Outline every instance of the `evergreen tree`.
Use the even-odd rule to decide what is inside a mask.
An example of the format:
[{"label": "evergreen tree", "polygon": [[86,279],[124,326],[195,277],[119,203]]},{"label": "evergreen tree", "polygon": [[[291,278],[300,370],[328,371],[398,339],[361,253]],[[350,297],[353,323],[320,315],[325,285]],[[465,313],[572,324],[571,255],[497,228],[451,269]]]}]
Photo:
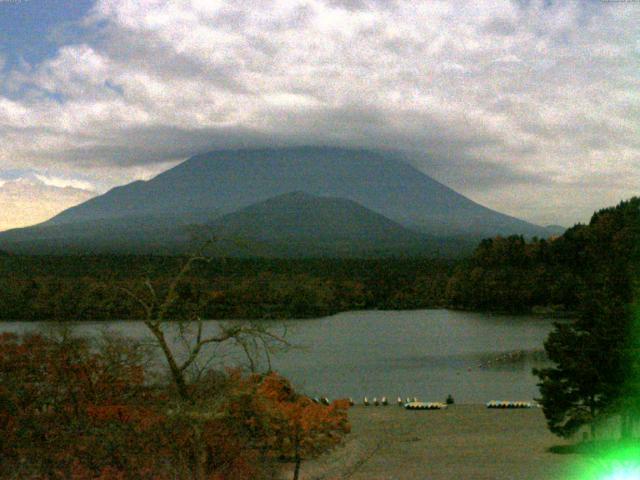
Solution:
[{"label": "evergreen tree", "polygon": [[560,436],[569,437],[585,425],[590,425],[592,437],[596,434],[595,423],[601,416],[612,414],[619,399],[623,396],[626,377],[627,379],[625,340],[629,325],[627,309],[610,305],[608,299],[601,303],[596,300],[592,302],[589,314],[585,311],[579,320],[568,323],[557,323],[545,343],[545,349],[550,360],[555,363],[554,367],[534,371],[540,378],[541,403],[551,431]]},{"label": "evergreen tree", "polygon": [[621,436],[630,436],[640,411],[639,393],[636,388],[640,384],[638,346],[640,336],[636,331],[634,300],[636,296],[640,267],[640,198],[634,198],[613,208],[602,210],[594,215],[588,227],[582,230],[579,251],[575,252],[582,265],[576,267],[589,270],[581,297],[579,318],[569,323],[557,323],[545,343],[545,349],[554,367],[534,371],[540,379],[541,402],[550,430],[561,436],[570,436],[583,426],[589,425],[594,436],[596,422],[601,416],[621,415]]}]

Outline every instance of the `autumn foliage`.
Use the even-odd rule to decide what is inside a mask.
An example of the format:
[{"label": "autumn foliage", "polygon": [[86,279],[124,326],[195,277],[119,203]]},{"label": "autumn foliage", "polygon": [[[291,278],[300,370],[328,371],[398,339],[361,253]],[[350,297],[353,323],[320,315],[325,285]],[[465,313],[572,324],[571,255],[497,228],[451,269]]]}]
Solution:
[{"label": "autumn foliage", "polygon": [[301,460],[318,455],[339,444],[349,429],[346,403],[338,401],[329,406],[320,405],[295,392],[286,379],[274,373],[247,376],[238,371],[204,375],[199,382],[189,385],[193,401],[182,402],[171,383],[150,383],[146,377],[144,363],[133,345],[115,342],[96,349],[84,340],[75,338],[53,340],[37,335],[20,338],[11,334],[1,334],[0,342],[0,478],[41,479],[89,479],[112,480],[147,479],[203,479],[212,480],[273,478],[293,462],[297,474]]},{"label": "autumn foliage", "polygon": [[246,397],[241,401],[233,397],[227,406],[229,410],[226,418],[230,418],[233,425],[243,424],[253,432],[252,437],[256,441],[253,445],[258,451],[266,452],[272,459],[294,464],[294,479],[297,479],[302,461],[319,455],[340,444],[345,436],[350,430],[347,413],[349,406],[348,400],[337,400],[327,406],[313,402],[309,397],[296,393],[288,381],[279,374],[255,375],[242,379],[236,371],[233,384],[240,387],[235,391]]},{"label": "autumn foliage", "polygon": [[115,347],[101,354],[93,353],[86,342],[78,339],[67,339],[58,342],[45,339],[41,336],[29,336],[20,341],[15,335],[3,334],[0,339],[0,424],[3,434],[0,446],[1,455],[0,472],[7,478],[118,478],[123,471],[135,472],[142,479],[151,466],[146,452],[150,446],[147,433],[162,421],[162,415],[151,407],[155,399],[144,386],[144,370],[135,360],[133,352],[125,349],[120,351]]},{"label": "autumn foliage", "polygon": [[350,432],[350,428],[346,412],[349,407],[349,400],[338,400],[327,406],[315,403],[308,397],[299,395],[295,393],[286,379],[275,374],[270,374],[261,381],[258,389],[259,397],[266,399],[269,403],[269,417],[272,423],[269,448],[283,457],[295,463],[294,479],[297,479],[302,460],[314,457],[332,448],[341,442],[344,435]]}]

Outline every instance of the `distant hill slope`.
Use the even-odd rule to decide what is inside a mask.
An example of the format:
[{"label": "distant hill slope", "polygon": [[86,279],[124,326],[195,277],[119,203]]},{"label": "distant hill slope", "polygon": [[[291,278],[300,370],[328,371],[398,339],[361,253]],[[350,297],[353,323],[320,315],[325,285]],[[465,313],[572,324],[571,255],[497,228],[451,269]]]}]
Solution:
[{"label": "distant hill slope", "polygon": [[129,217],[125,219],[108,219],[88,220],[65,224],[42,224],[32,227],[11,230],[0,233],[0,247],[12,253],[43,254],[123,253],[146,253],[169,254],[184,250],[189,237],[180,218],[174,217]]},{"label": "distant hill slope", "polygon": [[[227,230],[249,235],[252,229],[262,229],[261,234],[277,230],[267,224],[283,220],[271,210],[293,200],[298,210],[305,208],[307,224],[299,224],[295,233],[314,232],[316,243],[335,242],[348,231],[356,238],[356,230],[372,232],[380,237],[383,224],[395,223],[395,236],[403,229],[404,240],[390,242],[398,245],[419,232],[446,249],[447,243],[470,242],[481,237],[515,234],[544,237],[550,234],[547,229],[491,210],[472,201],[426,175],[402,160],[398,154],[376,151],[318,147],[219,151],[196,156],[148,181],[139,181],[119,187],[67,210],[36,226],[0,233],[0,247],[11,251],[50,252],[83,251],[156,252],[174,251],[186,242],[185,225],[197,223],[221,226],[228,221]],[[324,229],[313,230],[313,222],[323,222]],[[354,217],[344,223],[343,208]],[[259,221],[265,215],[271,215],[269,221]],[[322,197],[321,205],[311,196]],[[271,237],[268,242],[281,241]],[[365,216],[362,209],[371,211]],[[291,192],[302,192],[287,197]],[[252,205],[252,209],[240,211]]]},{"label": "distant hill slope", "polygon": [[239,236],[267,241],[279,241],[288,238],[324,242],[340,240],[352,242],[364,242],[373,244],[392,242],[421,241],[424,236],[408,229],[350,200],[330,197],[320,197],[300,192],[293,192],[271,198],[222,217],[211,223],[215,230],[220,231],[223,236]]},{"label": "distant hill slope", "polygon": [[433,244],[429,244],[425,235],[410,230],[352,201],[338,198],[313,196],[302,192],[293,192],[271,198],[222,217],[211,224],[212,229],[224,239],[238,239],[249,243],[255,249],[257,245],[274,254],[299,256],[311,252],[315,254],[328,255],[370,254],[375,253],[429,250],[434,253]]}]

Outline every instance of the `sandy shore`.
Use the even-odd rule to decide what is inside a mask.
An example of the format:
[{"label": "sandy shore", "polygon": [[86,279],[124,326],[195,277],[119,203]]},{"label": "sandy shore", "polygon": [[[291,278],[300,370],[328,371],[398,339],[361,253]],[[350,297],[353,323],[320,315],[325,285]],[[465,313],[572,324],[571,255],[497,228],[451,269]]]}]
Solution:
[{"label": "sandy shore", "polygon": [[480,480],[564,480],[570,477],[571,466],[578,458],[573,455],[559,455],[546,452],[550,446],[567,443],[548,432],[541,409],[505,410],[488,409],[481,405],[455,405],[445,411],[408,411],[397,406],[377,407],[354,406],[350,412],[352,431],[345,445],[324,458],[303,464],[302,479],[349,478],[359,480],[402,480],[406,479],[451,480],[461,479]]}]

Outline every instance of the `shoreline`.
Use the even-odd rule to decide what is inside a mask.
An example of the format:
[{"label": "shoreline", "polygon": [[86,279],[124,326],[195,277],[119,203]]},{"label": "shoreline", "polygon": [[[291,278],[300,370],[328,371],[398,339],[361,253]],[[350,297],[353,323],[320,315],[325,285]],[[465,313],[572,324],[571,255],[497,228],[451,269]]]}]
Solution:
[{"label": "shoreline", "polygon": [[[378,308],[347,309],[316,315],[293,317],[227,317],[203,318],[202,321],[232,322],[255,321],[275,322],[282,321],[306,321],[327,319],[341,314],[375,312],[409,312],[432,311],[444,311],[511,317],[529,317],[533,319],[562,320],[571,320],[575,318],[574,312],[559,312],[551,313],[547,312],[523,311],[512,312],[497,310],[476,310],[444,305],[414,308],[392,308],[388,309]],[[125,323],[134,322],[142,322],[145,318],[95,319],[68,319],[42,318],[40,319],[0,319],[0,325],[4,323],[72,323],[79,324],[119,322]],[[167,320],[167,322],[181,322],[186,320]]]}]

